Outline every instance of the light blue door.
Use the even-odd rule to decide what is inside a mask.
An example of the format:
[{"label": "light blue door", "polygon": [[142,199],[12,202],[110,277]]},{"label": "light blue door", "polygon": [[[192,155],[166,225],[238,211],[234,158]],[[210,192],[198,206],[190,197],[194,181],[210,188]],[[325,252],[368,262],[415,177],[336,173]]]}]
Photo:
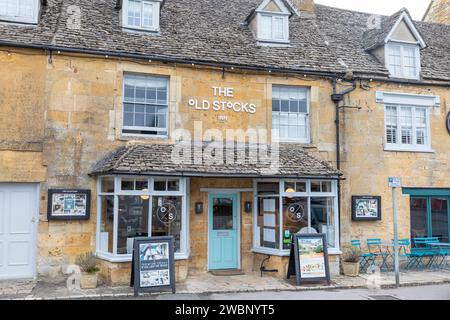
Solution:
[{"label": "light blue door", "polygon": [[238,269],[239,264],[238,263],[238,230],[237,207],[237,195],[233,194],[210,194],[209,199],[209,241],[208,264],[209,270]]}]

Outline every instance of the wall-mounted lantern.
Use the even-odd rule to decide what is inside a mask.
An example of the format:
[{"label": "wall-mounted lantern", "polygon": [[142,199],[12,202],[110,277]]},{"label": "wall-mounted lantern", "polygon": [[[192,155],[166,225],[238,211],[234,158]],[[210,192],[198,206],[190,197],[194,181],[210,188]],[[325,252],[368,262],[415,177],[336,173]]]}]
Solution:
[{"label": "wall-mounted lantern", "polygon": [[252,202],[248,201],[246,203],[245,201],[244,209],[246,213],[251,213],[252,211]]},{"label": "wall-mounted lantern", "polygon": [[195,207],[195,213],[198,214],[202,214],[203,212],[203,202],[196,202]]}]

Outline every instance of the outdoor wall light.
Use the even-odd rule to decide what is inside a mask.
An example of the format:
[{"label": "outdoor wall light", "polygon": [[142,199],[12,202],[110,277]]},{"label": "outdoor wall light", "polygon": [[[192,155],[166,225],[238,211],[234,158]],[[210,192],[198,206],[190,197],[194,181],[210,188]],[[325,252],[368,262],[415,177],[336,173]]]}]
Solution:
[{"label": "outdoor wall light", "polygon": [[252,202],[248,201],[246,203],[245,201],[244,209],[246,213],[251,213],[252,211]]},{"label": "outdoor wall light", "polygon": [[195,213],[198,214],[202,214],[203,212],[203,202],[196,202],[195,207]]}]

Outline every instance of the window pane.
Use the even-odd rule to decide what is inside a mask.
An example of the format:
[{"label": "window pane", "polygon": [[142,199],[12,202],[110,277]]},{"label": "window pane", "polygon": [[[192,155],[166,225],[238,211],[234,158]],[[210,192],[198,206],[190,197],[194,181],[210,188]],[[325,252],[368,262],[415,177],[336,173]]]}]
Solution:
[{"label": "window pane", "polygon": [[173,236],[175,240],[175,251],[179,253],[181,246],[182,213],[182,197],[178,196],[154,196],[152,206],[152,229],[151,236]]},{"label": "window pane", "polygon": [[277,40],[284,40],[285,36],[284,35],[284,18],[280,17],[274,17],[273,24],[273,38]]},{"label": "window pane", "polygon": [[166,185],[166,180],[164,179],[162,180],[155,180],[154,183],[154,190],[157,191],[165,191],[167,190]]},{"label": "window pane", "polygon": [[290,241],[291,235],[297,233],[302,232],[306,232],[308,228],[308,199],[301,197],[283,197],[283,249],[290,249]]},{"label": "window pane", "polygon": [[271,30],[272,32],[272,18],[271,16],[261,15],[260,18],[261,19],[260,26],[261,30],[260,31],[260,37],[263,39],[271,39],[272,35]]},{"label": "window pane", "polygon": [[114,237],[113,239],[114,217],[114,196],[101,196],[101,215],[100,219],[101,227],[100,225],[99,246],[99,252],[113,253],[113,243]]},{"label": "window pane", "polygon": [[153,4],[147,3],[143,3],[143,26],[146,27],[153,27]]},{"label": "window pane", "polygon": [[427,225],[428,227],[427,220],[427,198],[419,198],[411,197],[410,202],[410,209],[411,231],[411,238],[422,237],[428,237]]},{"label": "window pane", "polygon": [[101,178],[101,192],[104,193],[114,193],[114,177],[104,177],[106,178]]},{"label": "window pane", "polygon": [[412,136],[412,108],[410,107],[401,107],[400,110],[400,118],[401,130],[402,144],[411,144],[413,143]]},{"label": "window pane", "polygon": [[132,179],[122,178],[121,181],[121,190],[128,191],[134,191],[134,181],[136,180]]},{"label": "window pane", "polygon": [[179,180],[168,180],[167,184],[168,188],[168,191],[179,191],[180,189]]},{"label": "window pane", "polygon": [[441,242],[447,243],[449,242],[448,213],[448,207],[449,203],[447,198],[431,198],[431,213],[432,233],[431,237],[438,237]]},{"label": "window pane", "polygon": [[296,191],[295,182],[285,182],[285,192],[288,193],[292,193]]},{"label": "window pane", "polygon": [[213,201],[212,215],[213,223],[213,230],[229,230],[234,229],[233,208],[233,198],[214,198]]},{"label": "window pane", "polygon": [[335,225],[334,202],[334,197],[313,198],[311,200],[311,227],[315,229],[319,233],[323,233],[327,235],[327,239],[329,247],[335,247],[336,240],[335,237]]},{"label": "window pane", "polygon": [[128,3],[128,25],[133,26],[140,27],[141,25],[141,1],[129,0]]},{"label": "window pane", "polygon": [[296,185],[296,192],[304,192],[308,191],[306,189],[306,182],[297,182]]},{"label": "window pane", "polygon": [[148,236],[148,222],[149,200],[145,200],[138,196],[119,196],[118,221],[118,233],[117,254],[132,254],[133,246],[133,239],[136,237],[144,237]]},{"label": "window pane", "polygon": [[279,197],[259,197],[258,200],[257,232],[257,240],[256,247],[262,247],[276,249],[280,249],[280,234],[279,230],[280,226],[279,221]]},{"label": "window pane", "polygon": [[390,45],[388,48],[388,68],[391,74],[395,76],[400,76],[402,75],[401,64],[401,50],[400,46],[396,45]]},{"label": "window pane", "polygon": [[135,186],[136,184],[135,190],[137,191],[148,190],[148,180],[146,179],[136,179]]},{"label": "window pane", "polygon": [[311,181],[311,192],[321,192],[321,182],[319,181]]}]

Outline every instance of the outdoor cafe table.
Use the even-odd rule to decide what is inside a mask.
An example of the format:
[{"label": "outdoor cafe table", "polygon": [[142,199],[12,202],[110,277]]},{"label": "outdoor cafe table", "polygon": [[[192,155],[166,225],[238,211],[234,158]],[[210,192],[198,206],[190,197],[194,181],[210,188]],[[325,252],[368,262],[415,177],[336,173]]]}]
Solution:
[{"label": "outdoor cafe table", "polygon": [[[440,243],[431,243],[427,244],[432,248],[437,249],[449,249],[450,251],[450,243],[444,243],[438,242]],[[449,267],[448,262],[448,250],[447,252],[443,254],[443,258],[441,262],[441,266],[443,263],[445,268]],[[445,261],[445,265],[444,263]]]}]

